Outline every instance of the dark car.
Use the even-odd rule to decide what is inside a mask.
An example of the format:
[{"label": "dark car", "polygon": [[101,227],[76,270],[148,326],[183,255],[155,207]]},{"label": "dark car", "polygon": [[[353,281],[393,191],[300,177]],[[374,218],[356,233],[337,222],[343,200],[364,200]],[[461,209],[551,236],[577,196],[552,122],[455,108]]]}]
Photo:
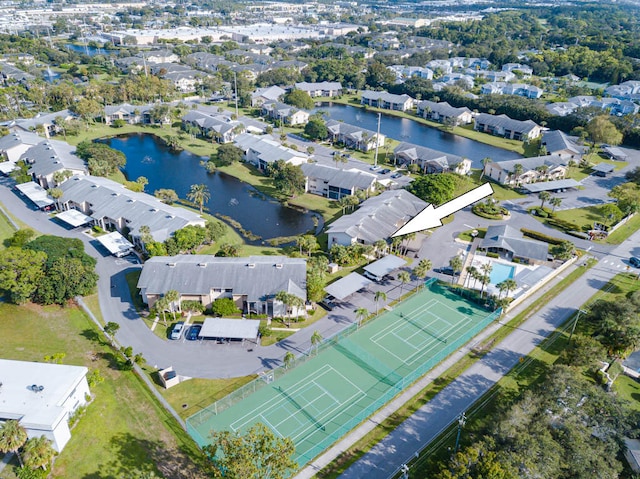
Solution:
[{"label": "dark car", "polygon": [[637,268],[640,268],[640,258],[636,257],[631,257],[629,261],[631,265]]},{"label": "dark car", "polygon": [[459,276],[461,272],[457,271],[454,272],[454,271],[452,267],[448,266],[442,266],[444,267],[434,269],[434,272],[452,276]]},{"label": "dark car", "polygon": [[402,173],[398,172],[397,172],[392,175],[391,176],[392,179],[396,179],[401,177],[402,175],[403,177]]},{"label": "dark car", "polygon": [[197,324],[193,324],[189,329],[186,335],[186,339],[192,341],[197,340],[200,332],[202,328],[202,325]]},{"label": "dark car", "polygon": [[333,311],[333,310],[336,306],[334,302],[330,301],[330,300],[325,298],[325,299],[320,302],[319,305],[323,308],[328,311]]},{"label": "dark car", "polygon": [[388,168],[385,168],[380,171],[380,175],[381,173],[382,175],[390,173],[392,171]]}]

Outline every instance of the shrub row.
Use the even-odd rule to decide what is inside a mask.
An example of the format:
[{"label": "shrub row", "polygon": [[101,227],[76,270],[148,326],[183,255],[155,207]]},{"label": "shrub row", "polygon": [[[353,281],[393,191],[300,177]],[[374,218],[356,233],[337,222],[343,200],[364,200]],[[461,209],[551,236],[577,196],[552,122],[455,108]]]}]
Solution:
[{"label": "shrub row", "polygon": [[540,241],[546,242],[550,244],[556,245],[561,244],[564,240],[541,233],[537,231],[525,228],[521,228],[521,232],[526,236]]}]

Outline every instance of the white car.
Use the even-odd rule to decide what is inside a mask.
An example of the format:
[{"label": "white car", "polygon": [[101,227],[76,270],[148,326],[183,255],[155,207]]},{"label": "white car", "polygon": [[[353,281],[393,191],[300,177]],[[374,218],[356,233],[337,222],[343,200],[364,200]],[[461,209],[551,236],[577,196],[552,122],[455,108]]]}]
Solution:
[{"label": "white car", "polygon": [[181,338],[184,328],[184,322],[180,322],[176,323],[172,330],[170,334],[170,339],[174,340],[178,340]]}]

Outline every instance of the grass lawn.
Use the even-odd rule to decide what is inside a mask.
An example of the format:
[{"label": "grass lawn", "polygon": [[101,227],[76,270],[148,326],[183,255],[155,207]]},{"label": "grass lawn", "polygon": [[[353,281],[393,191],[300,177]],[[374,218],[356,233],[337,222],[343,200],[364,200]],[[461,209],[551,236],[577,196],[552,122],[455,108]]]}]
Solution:
[{"label": "grass lawn", "polygon": [[[21,360],[42,361],[44,356],[65,351],[64,364],[86,365],[91,371],[98,369],[105,380],[91,389],[94,399],[72,432],[71,440],[56,460],[52,476],[69,479],[130,477],[134,469],[159,472],[166,478],[203,477],[193,459],[200,456],[195,444],[176,422],[158,403],[135,374],[118,370],[111,348],[103,341],[97,327],[76,307],[42,307],[34,305],[17,306],[0,303],[0,357]],[[14,463],[3,472],[3,479],[15,479]]]},{"label": "grass lawn", "polygon": [[636,214],[635,216],[630,219],[627,223],[620,227],[608,236],[604,242],[608,244],[613,244],[615,245],[620,244],[640,228],[640,214]]},{"label": "grass lawn", "polygon": [[599,205],[593,206],[568,210],[562,210],[554,212],[555,217],[559,219],[573,223],[579,226],[581,231],[584,226],[592,227],[594,222],[600,222],[604,220],[604,216],[601,212],[603,205]]},{"label": "grass lawn", "polygon": [[4,249],[4,240],[8,239],[14,234],[15,230],[12,224],[8,220],[5,215],[0,212],[0,249]]},{"label": "grass lawn", "polygon": [[153,381],[157,388],[163,396],[179,414],[181,418],[185,419],[201,410],[232,392],[255,378],[255,375],[241,377],[228,379],[202,379],[196,378],[185,381],[167,390],[159,385],[159,379],[153,368],[147,367],[143,368]]}]

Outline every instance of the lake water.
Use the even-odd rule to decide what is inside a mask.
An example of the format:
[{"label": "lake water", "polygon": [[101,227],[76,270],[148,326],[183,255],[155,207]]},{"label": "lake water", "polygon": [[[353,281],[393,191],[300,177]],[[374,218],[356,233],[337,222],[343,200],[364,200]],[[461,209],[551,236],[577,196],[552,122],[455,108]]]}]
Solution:
[{"label": "lake water", "polygon": [[[405,118],[382,114],[380,125],[380,133],[396,140],[408,142],[440,151],[464,157],[472,160],[472,168],[482,168],[481,159],[488,157],[495,161],[516,159],[523,157],[514,152],[488,145],[433,128]],[[326,118],[341,121],[373,131],[377,131],[378,113],[351,106],[331,103],[324,103],[314,111],[321,111],[326,113]]]},{"label": "lake water", "polygon": [[74,44],[70,43],[64,45],[65,47],[70,50],[80,53],[87,54],[88,56],[103,55],[116,54],[118,50],[106,50],[100,47],[96,47],[87,45],[87,46]]},{"label": "lake water", "polygon": [[124,153],[127,158],[127,164],[123,171],[129,180],[134,180],[140,176],[146,177],[149,182],[144,191],[152,194],[157,189],[166,188],[175,190],[181,199],[185,199],[192,184],[205,184],[212,196],[206,206],[211,214],[218,214],[230,217],[241,224],[243,228],[262,238],[262,240],[247,241],[252,244],[261,244],[264,239],[286,236],[300,235],[314,229],[312,214],[304,213],[292,208],[286,207],[277,201],[262,194],[250,185],[223,173],[207,174],[204,168],[199,164],[203,158],[186,151],[176,152],[167,147],[162,140],[153,135],[145,134],[130,134],[103,140],[105,144]]}]

